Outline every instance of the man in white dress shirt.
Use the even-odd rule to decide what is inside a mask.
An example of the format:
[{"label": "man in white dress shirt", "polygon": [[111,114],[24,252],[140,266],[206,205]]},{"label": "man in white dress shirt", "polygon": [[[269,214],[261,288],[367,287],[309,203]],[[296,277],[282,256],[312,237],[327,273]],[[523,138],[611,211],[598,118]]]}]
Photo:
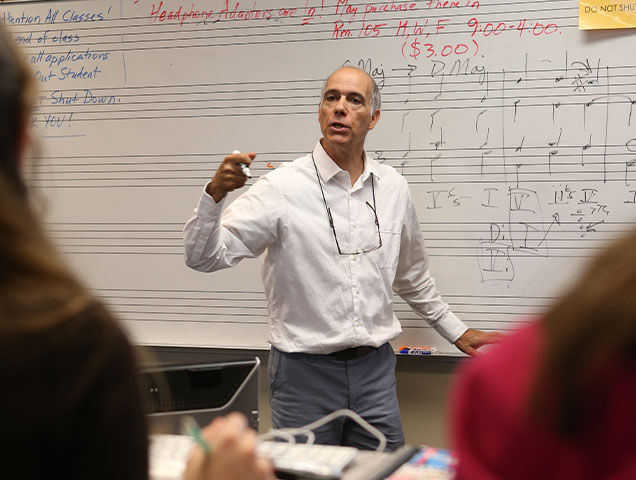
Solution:
[{"label": "man in white dress shirt", "polygon": [[[262,275],[268,302],[271,351],[268,366],[273,425],[277,428],[302,426],[340,408],[352,409],[385,434],[390,450],[405,444],[395,388],[395,356],[389,342],[402,331],[393,309],[392,292],[397,293],[442,336],[466,354],[474,354],[479,346],[499,340],[500,334],[468,329],[441,298],[430,275],[422,234],[406,180],[391,167],[382,165],[364,153],[366,135],[380,119],[380,94],[374,80],[363,70],[349,66],[332,73],[323,88],[318,117],[322,134],[312,153],[284,165],[262,177],[224,210],[224,199],[227,193],[243,186],[247,179],[239,164],[250,164],[256,154],[228,154],[205,190],[192,217],[184,228],[187,266],[208,272],[234,266],[243,258],[254,258],[265,252]],[[378,440],[352,421],[342,418],[316,430],[316,442],[374,449]]]}]

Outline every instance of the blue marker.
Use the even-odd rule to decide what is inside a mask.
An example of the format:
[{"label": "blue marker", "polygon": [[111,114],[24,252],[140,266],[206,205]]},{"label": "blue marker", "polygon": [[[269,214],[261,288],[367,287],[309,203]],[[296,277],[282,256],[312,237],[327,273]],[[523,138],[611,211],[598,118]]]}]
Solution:
[{"label": "blue marker", "polygon": [[[247,164],[245,163],[239,163],[239,167],[240,166],[243,173],[247,178],[251,178],[251,173],[249,168]],[[239,154],[242,153],[238,150],[233,150],[232,154]]]}]

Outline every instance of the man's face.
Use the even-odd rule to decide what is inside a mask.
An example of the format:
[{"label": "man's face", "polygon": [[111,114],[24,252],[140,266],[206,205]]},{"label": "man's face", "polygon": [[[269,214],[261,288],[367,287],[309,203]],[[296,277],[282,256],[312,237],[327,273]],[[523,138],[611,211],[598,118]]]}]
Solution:
[{"label": "man's face", "polygon": [[376,111],[371,115],[370,99],[372,86],[371,81],[365,73],[357,69],[345,68],[333,73],[328,79],[319,108],[319,121],[324,140],[323,145],[329,153],[329,146],[339,150],[350,148],[362,147],[367,134],[375,125],[379,119],[380,112]]}]

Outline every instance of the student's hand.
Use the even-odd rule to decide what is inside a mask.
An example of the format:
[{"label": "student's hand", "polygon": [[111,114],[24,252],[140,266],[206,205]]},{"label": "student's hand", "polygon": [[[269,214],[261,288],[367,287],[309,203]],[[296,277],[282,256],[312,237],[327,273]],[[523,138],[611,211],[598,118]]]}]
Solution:
[{"label": "student's hand", "polygon": [[217,203],[222,199],[230,192],[243,186],[249,178],[242,171],[240,164],[246,164],[248,167],[257,154],[253,153],[234,153],[225,157],[225,158],[215,175],[206,187],[206,192],[213,197]]},{"label": "student's hand", "polygon": [[486,332],[479,330],[469,328],[455,343],[455,345],[460,351],[473,356],[480,355],[477,349],[484,345],[497,343],[504,339],[506,336],[498,332]]},{"label": "student's hand", "polygon": [[195,446],[187,464],[184,480],[276,480],[270,460],[256,456],[256,433],[247,426],[247,421],[243,415],[236,413],[232,413],[225,417],[217,417],[210,424],[201,431],[203,437],[210,445],[212,453],[206,454],[200,447]]}]

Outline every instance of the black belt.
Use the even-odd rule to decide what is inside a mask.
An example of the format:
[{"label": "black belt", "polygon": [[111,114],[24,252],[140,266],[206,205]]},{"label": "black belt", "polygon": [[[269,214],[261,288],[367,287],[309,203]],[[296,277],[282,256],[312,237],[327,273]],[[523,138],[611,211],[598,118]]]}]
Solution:
[{"label": "black belt", "polygon": [[338,360],[350,360],[360,358],[365,356],[372,352],[377,350],[377,347],[367,346],[361,346],[349,348],[335,352],[328,355]]}]

